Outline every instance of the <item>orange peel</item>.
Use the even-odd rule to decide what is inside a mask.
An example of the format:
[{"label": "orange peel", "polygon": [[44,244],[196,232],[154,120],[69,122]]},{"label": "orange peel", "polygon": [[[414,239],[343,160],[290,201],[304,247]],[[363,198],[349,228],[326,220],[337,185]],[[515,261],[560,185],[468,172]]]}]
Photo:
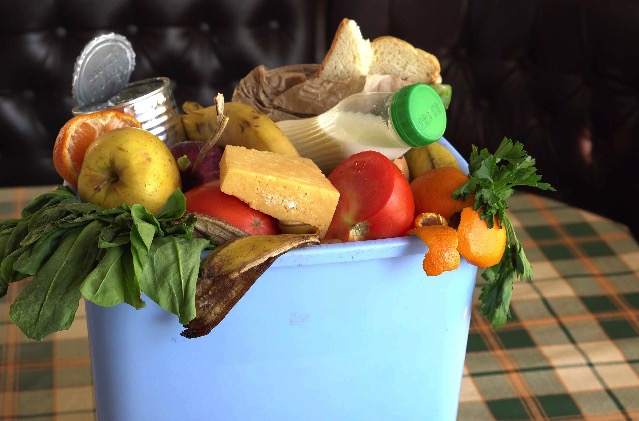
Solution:
[{"label": "orange peel", "polygon": [[414,228],[408,231],[408,234],[415,235],[421,239],[429,248],[423,259],[423,268],[425,273],[429,276],[437,276],[447,271],[451,271],[457,269],[460,264],[460,255],[457,250],[458,242],[456,230],[448,226],[442,225],[431,225]]},{"label": "orange peel", "polygon": [[499,263],[505,251],[507,238],[506,228],[500,225],[499,219],[495,218],[493,228],[488,228],[486,221],[482,220],[480,215],[480,211],[476,211],[471,207],[466,207],[461,212],[459,225],[457,229],[458,243],[457,249],[462,256],[470,263],[478,267],[486,268]]},{"label": "orange peel", "polygon": [[55,169],[64,180],[76,186],[86,151],[90,144],[101,135],[117,128],[126,127],[134,127],[141,128],[141,123],[134,117],[121,111],[113,110],[104,110],[91,113],[78,115],[68,120],[58,133],[53,150],[53,161]]}]

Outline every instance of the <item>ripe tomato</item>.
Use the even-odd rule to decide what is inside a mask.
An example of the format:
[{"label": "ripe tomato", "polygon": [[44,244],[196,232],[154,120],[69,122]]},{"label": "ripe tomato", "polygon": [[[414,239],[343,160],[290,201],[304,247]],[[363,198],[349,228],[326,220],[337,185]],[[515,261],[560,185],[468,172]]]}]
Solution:
[{"label": "ripe tomato", "polygon": [[220,188],[219,180],[215,180],[192,188],[185,193],[187,211],[197,212],[209,215],[220,219],[251,234],[279,234],[277,222],[273,217],[253,209],[247,204],[234,196],[223,193]]},{"label": "ripe tomato", "polygon": [[403,236],[411,226],[414,216],[414,198],[408,182],[397,166],[381,153],[374,151],[364,151],[351,156],[338,165],[331,173],[328,178],[340,193],[339,201],[325,240],[353,241],[388,238]]}]

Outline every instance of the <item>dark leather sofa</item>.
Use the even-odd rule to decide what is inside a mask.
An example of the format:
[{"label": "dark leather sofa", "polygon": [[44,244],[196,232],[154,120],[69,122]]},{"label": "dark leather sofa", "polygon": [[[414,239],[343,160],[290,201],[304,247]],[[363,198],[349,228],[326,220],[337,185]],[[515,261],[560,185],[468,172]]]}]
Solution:
[{"label": "dark leather sofa", "polygon": [[524,143],[546,180],[558,189],[551,196],[624,222],[639,236],[636,212],[631,206],[639,194],[639,182],[633,171],[639,164],[639,10],[635,0],[598,1],[588,0],[431,1],[425,0],[314,1],[310,0],[20,0],[0,0],[0,186],[60,183],[51,163],[51,149],[58,130],[69,117],[72,106],[71,83],[74,61],[86,43],[97,34],[114,31],[128,37],[136,51],[136,65],[131,81],[157,76],[171,77],[178,105],[189,99],[208,104],[218,90],[229,99],[236,82],[260,63],[272,68],[285,64],[318,62],[324,55],[339,21],[345,16],[357,21],[367,38],[393,34],[439,56],[444,81],[454,86],[446,137],[467,157],[473,144],[494,149],[505,135]]}]

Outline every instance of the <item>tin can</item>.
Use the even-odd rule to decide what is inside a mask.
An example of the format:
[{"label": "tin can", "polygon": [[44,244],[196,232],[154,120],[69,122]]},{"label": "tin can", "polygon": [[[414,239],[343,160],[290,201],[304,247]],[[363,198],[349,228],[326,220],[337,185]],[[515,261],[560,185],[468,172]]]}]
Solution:
[{"label": "tin can", "polygon": [[128,83],[135,64],[135,54],[129,41],[122,35],[111,33],[95,37],[84,48],[75,63],[72,91],[75,105],[71,113],[78,115],[108,109],[120,110],[136,117],[144,129],[156,135],[169,146],[186,139],[185,133],[172,91],[170,78],[156,77]]},{"label": "tin can", "polygon": [[113,109],[125,112],[136,117],[144,129],[158,136],[168,146],[187,139],[185,133],[180,116],[170,85],[170,80],[165,77],[156,77],[127,84],[123,90],[105,103],[81,108],[74,106],[73,115],[83,114],[104,109]]}]

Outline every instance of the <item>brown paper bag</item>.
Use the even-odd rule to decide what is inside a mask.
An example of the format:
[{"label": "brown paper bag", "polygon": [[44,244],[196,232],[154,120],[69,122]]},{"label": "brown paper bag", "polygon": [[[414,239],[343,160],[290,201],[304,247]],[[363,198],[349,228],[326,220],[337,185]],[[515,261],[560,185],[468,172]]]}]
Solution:
[{"label": "brown paper bag", "polygon": [[261,65],[254,69],[240,81],[233,94],[232,101],[242,102],[252,105],[275,121],[303,118],[315,116],[327,111],[335,105],[342,99],[350,95],[361,92],[394,92],[409,83],[400,78],[387,75],[374,75],[355,77],[345,81],[333,81],[322,79],[316,76],[320,64],[301,64],[281,67],[270,70]]}]

